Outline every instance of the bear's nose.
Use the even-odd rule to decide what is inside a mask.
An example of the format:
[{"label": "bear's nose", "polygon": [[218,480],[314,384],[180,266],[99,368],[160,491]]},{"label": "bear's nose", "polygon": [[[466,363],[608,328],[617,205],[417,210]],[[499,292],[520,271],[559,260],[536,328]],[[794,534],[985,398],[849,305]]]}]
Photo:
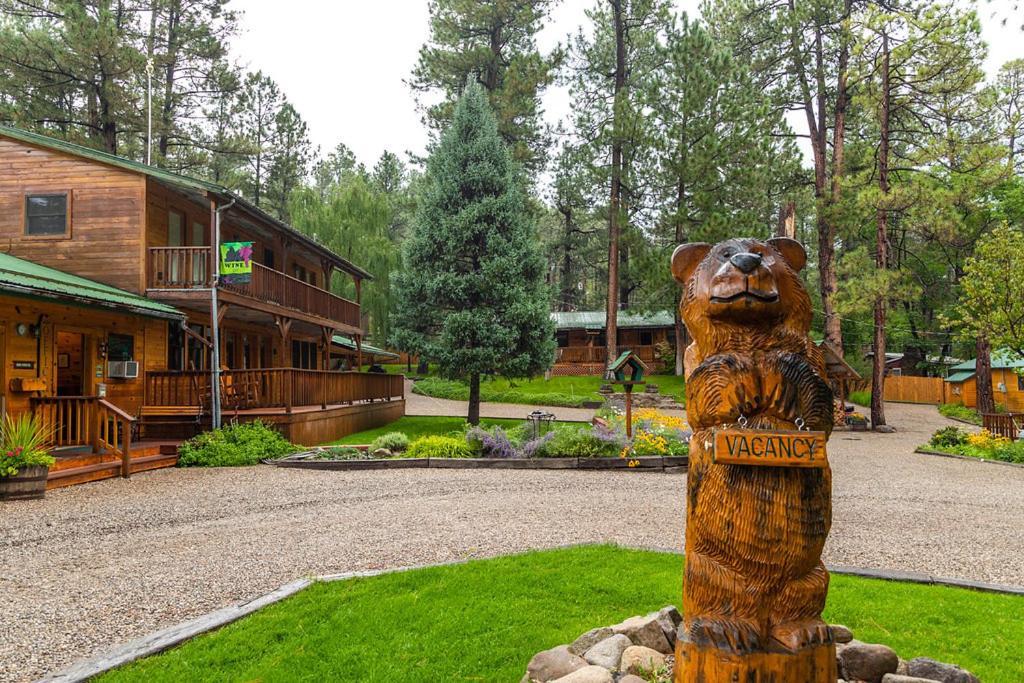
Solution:
[{"label": "bear's nose", "polygon": [[758,254],[746,252],[741,252],[730,257],[730,262],[745,274],[751,273],[761,264],[762,256]]}]

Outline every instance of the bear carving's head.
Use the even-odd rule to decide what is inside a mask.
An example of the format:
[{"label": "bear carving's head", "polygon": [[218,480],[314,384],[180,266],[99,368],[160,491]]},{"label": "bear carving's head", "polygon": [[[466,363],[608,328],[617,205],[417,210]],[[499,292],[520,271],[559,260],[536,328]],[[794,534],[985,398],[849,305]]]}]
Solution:
[{"label": "bear carving's head", "polygon": [[765,241],[749,238],[736,238],[716,244],[694,243],[680,245],[673,253],[671,265],[673,277],[684,286],[681,308],[682,317],[696,342],[716,331],[725,334],[747,328],[785,328],[790,332],[806,336],[810,325],[812,312],[810,299],[798,273],[806,263],[806,252],[800,243],[790,238],[773,238]]}]

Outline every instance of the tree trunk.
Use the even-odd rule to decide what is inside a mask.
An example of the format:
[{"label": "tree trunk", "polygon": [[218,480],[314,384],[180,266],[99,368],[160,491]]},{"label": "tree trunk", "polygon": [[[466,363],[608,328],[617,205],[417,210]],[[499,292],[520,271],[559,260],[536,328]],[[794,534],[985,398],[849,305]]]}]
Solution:
[{"label": "tree trunk", "polygon": [[[878,170],[882,205],[876,210],[876,267],[883,271],[887,266],[888,222],[888,210],[884,203],[887,201],[889,189],[889,126],[890,104],[889,46],[887,35],[883,32],[882,39],[883,54],[880,123],[880,136]],[[876,295],[874,306],[873,363],[871,401],[871,418],[873,429],[885,424],[884,406],[883,402],[886,341],[885,333],[886,319],[886,300],[884,291]]]},{"label": "tree trunk", "polygon": [[990,344],[986,335],[978,335],[976,342],[976,392],[977,412],[982,414],[995,412],[995,403],[992,380],[991,355]]},{"label": "tree trunk", "polygon": [[675,367],[674,371],[676,376],[683,376],[685,371],[684,362],[685,352],[685,348],[687,344],[687,338],[686,329],[681,318],[677,305],[675,312],[674,333],[675,331]]},{"label": "tree trunk", "polygon": [[613,362],[617,355],[617,315],[619,304],[619,270],[620,212],[623,153],[621,110],[619,99],[624,89],[625,81],[625,45],[622,0],[609,0],[613,13],[616,48],[616,61],[613,96],[614,104],[611,171],[609,218],[608,285],[606,315],[606,333],[607,363]]},{"label": "tree trunk", "polygon": [[469,391],[469,404],[467,422],[472,425],[478,425],[480,420],[480,377],[479,373],[474,373],[470,375]]},{"label": "tree trunk", "polygon": [[[179,9],[179,2],[170,3],[168,10],[167,42],[166,46],[167,50],[163,101],[160,120],[161,128],[158,139],[158,147],[161,159],[166,160],[169,148],[169,139],[173,124],[174,112],[173,91],[177,65]],[[167,166],[164,161],[160,166]]]}]

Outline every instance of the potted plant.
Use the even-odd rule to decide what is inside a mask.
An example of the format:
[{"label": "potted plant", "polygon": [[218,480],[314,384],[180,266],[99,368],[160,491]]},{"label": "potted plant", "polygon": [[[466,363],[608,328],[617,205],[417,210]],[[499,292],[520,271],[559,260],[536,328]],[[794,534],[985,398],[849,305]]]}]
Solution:
[{"label": "potted plant", "polygon": [[846,416],[846,423],[852,431],[866,431],[868,428],[868,420],[864,415],[856,412],[852,412]]},{"label": "potted plant", "polygon": [[48,431],[40,420],[34,415],[25,413],[15,418],[7,415],[0,430],[0,500],[27,499],[40,498],[44,497],[49,468],[54,464],[55,460],[47,451]]}]

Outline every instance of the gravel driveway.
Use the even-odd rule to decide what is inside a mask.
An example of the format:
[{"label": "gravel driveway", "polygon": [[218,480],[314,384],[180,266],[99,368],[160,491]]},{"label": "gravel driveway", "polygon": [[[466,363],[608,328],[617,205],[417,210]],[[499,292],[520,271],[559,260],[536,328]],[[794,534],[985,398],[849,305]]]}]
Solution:
[{"label": "gravel driveway", "polygon": [[[265,592],[302,575],[428,563],[582,542],[611,541],[629,545],[682,548],[685,474],[566,471],[412,470],[342,473],[260,467],[212,470],[165,470],[49,492],[45,500],[3,505],[0,524],[0,680],[24,680],[161,627]],[[889,405],[890,422],[902,430],[895,434],[837,433],[830,443],[834,472],[834,522],[826,554],[827,563],[920,571],[940,575],[1024,586],[1024,469],[915,454],[911,450],[945,422],[933,407]]]}]

